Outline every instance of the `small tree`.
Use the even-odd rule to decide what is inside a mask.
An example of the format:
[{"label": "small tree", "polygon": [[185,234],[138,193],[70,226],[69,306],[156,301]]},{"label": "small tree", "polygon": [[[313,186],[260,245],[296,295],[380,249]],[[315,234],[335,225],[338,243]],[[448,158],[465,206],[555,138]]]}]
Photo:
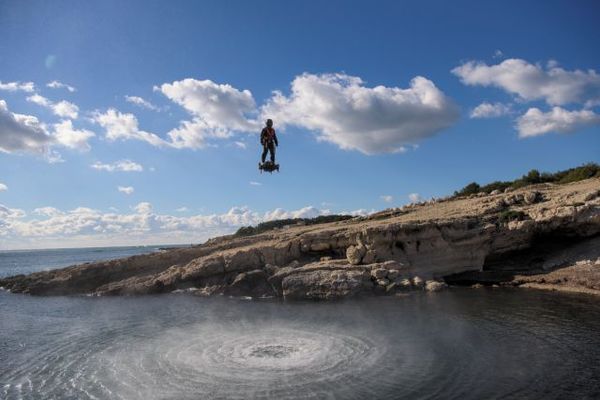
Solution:
[{"label": "small tree", "polygon": [[530,184],[534,184],[542,182],[541,181],[541,176],[540,172],[536,169],[533,169],[528,172],[528,174],[523,177],[523,180]]},{"label": "small tree", "polygon": [[467,185],[459,191],[455,192],[455,196],[466,196],[472,194],[478,193],[481,189],[480,185],[476,182],[472,182]]}]

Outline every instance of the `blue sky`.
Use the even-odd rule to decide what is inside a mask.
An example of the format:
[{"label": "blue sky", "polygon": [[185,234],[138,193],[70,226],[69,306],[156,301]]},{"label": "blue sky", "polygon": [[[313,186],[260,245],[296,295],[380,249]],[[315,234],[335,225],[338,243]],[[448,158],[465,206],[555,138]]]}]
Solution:
[{"label": "blue sky", "polygon": [[[201,2],[115,1],[0,1],[0,150],[0,249],[17,248],[195,242],[267,219],[344,212],[362,213],[407,203],[414,199],[444,196],[474,180],[481,183],[517,177],[531,168],[552,171],[600,160],[600,52],[599,4],[593,1],[499,2],[453,1],[371,1],[357,2],[205,1]],[[273,117],[281,145],[278,149],[281,174],[259,174],[256,167],[261,151],[257,137],[265,117]]]}]

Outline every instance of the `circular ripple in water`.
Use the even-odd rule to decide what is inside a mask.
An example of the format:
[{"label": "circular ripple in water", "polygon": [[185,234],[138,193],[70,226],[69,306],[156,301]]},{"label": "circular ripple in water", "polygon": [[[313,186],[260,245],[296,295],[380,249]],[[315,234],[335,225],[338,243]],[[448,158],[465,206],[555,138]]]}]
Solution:
[{"label": "circular ripple in water", "polygon": [[[220,326],[205,327],[196,325],[187,329],[170,331],[158,338],[127,348],[112,348],[103,352],[96,361],[102,374],[108,377],[119,393],[127,393],[124,397],[172,397],[204,395],[221,398],[279,397],[292,398],[324,398],[327,393],[343,391],[349,397],[364,396],[365,383],[378,373],[378,364],[384,356],[383,346],[377,346],[370,339],[337,331],[314,332],[291,328],[268,328],[249,330],[241,330]],[[152,388],[150,393],[140,394],[139,388]],[[161,388],[154,385],[158,379],[161,383]]]}]

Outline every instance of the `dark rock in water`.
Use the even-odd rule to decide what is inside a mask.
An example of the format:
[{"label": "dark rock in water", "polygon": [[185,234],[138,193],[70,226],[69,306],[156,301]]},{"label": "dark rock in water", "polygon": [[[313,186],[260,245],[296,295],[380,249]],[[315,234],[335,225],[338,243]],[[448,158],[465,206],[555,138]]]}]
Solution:
[{"label": "dark rock in water", "polygon": [[237,296],[264,297],[274,297],[276,293],[268,281],[268,275],[262,270],[258,269],[247,272],[243,272],[237,275],[234,281],[224,289],[224,294],[228,295]]}]

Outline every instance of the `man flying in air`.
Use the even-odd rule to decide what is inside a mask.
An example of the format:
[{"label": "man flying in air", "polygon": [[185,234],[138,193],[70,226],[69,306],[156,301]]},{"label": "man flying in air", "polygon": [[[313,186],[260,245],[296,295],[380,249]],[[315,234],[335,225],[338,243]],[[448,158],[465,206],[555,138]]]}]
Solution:
[{"label": "man flying in air", "polygon": [[260,137],[260,141],[263,146],[262,160],[262,164],[264,164],[266,159],[267,153],[270,152],[270,160],[272,165],[275,165],[275,147],[278,146],[278,140],[275,131],[273,127],[273,122],[271,119],[267,119],[266,124],[261,133]]}]

